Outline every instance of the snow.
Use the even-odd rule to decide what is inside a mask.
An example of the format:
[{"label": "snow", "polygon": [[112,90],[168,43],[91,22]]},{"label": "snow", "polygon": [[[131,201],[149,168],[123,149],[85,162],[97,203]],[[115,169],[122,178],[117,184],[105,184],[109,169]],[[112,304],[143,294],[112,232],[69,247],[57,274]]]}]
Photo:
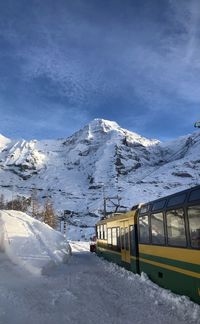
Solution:
[{"label": "snow", "polygon": [[[34,187],[37,192],[40,205],[44,204],[45,195],[51,196],[54,207],[58,215],[63,215],[63,210],[71,210],[73,215],[68,225],[69,239],[88,239],[94,232],[94,218],[89,216],[94,213],[99,218],[103,205],[103,196],[110,197],[119,195],[121,199],[121,204],[129,209],[136,204],[153,200],[188,188],[199,184],[200,174],[200,161],[199,157],[200,145],[200,132],[198,131],[166,143],[161,143],[157,140],[145,138],[135,133],[122,128],[117,123],[101,119],[94,119],[93,121],[71,136],[65,139],[36,141],[10,140],[0,136],[0,182],[1,192],[7,200],[22,194],[27,198],[31,196]],[[108,211],[113,212],[113,205],[109,206]]]},{"label": "snow", "polygon": [[49,226],[34,219],[24,213],[17,211],[9,211],[0,211],[0,247],[14,263],[19,265],[34,274],[40,274],[45,271],[48,267],[65,262],[70,255],[70,247],[66,240],[65,236],[49,227]]},{"label": "snow", "polygon": [[[62,234],[53,230],[49,226],[38,221],[21,212],[5,210],[0,212],[0,323],[7,324],[41,324],[46,323],[51,324],[58,323],[63,324],[68,323],[72,324],[109,323],[117,324],[152,323],[172,324],[200,323],[200,306],[192,302],[186,297],[176,295],[159,287],[150,281],[145,274],[137,275],[104,260],[89,252],[89,242],[70,241],[70,246]],[[73,252],[71,257],[71,247]]]},{"label": "snow", "polygon": [[43,276],[35,276],[25,270],[17,265],[13,265],[6,255],[0,252],[0,323],[7,324],[45,324],[43,323],[53,324],[57,323],[64,324],[102,324],[119,324],[123,323],[128,324],[147,324],[151,323],[162,324],[200,324],[200,306],[192,302],[187,298],[183,296],[178,296],[168,291],[161,288],[149,281],[145,275],[139,276],[104,260],[88,252],[89,244],[85,242],[70,242],[73,252],[67,263],[53,268],[48,268]]},{"label": "snow", "polygon": [[[162,324],[200,324],[200,306],[192,302],[186,297],[176,295],[159,287],[150,281],[145,274],[135,275],[90,253],[88,242],[74,241],[67,242],[65,236],[25,214],[21,212],[4,210],[0,212],[0,323],[5,324],[52,324],[56,323],[85,324],[95,323],[116,324],[147,324],[151,323]],[[56,209],[61,215],[66,208],[74,213],[67,223],[67,237],[74,240],[84,240],[94,235],[94,226],[98,219],[103,203],[103,196],[112,196],[119,193],[123,204],[129,208],[138,203],[145,202],[194,186],[199,182],[200,170],[200,131],[165,143],[145,138],[135,133],[121,128],[117,123],[100,119],[96,119],[67,139],[39,141],[11,140],[0,134],[0,179],[1,191],[8,200],[18,194],[30,196],[33,188],[38,189],[40,203],[47,192],[51,196]],[[70,257],[70,245],[74,253]]]},{"label": "snow", "polygon": [[0,147],[1,149],[5,148],[6,145],[12,141],[1,134],[0,135]]},{"label": "snow", "polygon": [[120,127],[117,123],[113,121],[109,121],[104,119],[95,118],[89,125],[90,129],[94,131],[95,132],[99,130],[99,129],[103,129],[104,132],[108,132],[110,130],[116,130],[120,129]]}]

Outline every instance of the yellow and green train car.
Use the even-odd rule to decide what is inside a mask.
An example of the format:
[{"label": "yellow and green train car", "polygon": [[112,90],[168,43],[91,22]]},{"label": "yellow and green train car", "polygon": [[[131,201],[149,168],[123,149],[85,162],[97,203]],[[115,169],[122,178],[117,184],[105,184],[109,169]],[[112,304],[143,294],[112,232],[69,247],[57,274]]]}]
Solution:
[{"label": "yellow and green train car", "polygon": [[107,259],[107,260],[112,261],[136,273],[139,271],[138,266],[138,254],[137,233],[136,235],[137,227],[136,228],[137,215],[136,210],[133,210],[126,213],[121,214],[117,214],[117,213],[109,215],[109,218],[104,219],[100,221],[97,225],[97,240],[96,251],[98,255],[101,255]]},{"label": "yellow and green train car", "polygon": [[176,293],[187,295],[194,301],[200,304],[200,186],[195,187],[139,206],[134,207],[130,212],[121,214],[113,214],[97,223],[97,243],[96,250],[98,255],[101,255],[107,259],[127,268],[135,273],[145,272],[151,280],[163,287],[171,290]]}]

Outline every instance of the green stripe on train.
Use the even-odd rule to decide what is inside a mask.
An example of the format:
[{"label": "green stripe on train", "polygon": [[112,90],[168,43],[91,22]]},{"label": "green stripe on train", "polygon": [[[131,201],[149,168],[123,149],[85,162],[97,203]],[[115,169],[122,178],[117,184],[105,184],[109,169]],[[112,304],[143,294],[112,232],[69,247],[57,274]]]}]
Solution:
[{"label": "green stripe on train", "polygon": [[119,265],[120,266],[124,267],[128,270],[133,271],[131,272],[135,273],[137,272],[136,263],[135,259],[131,260],[131,263],[129,263],[122,261],[121,257],[121,253],[119,252],[113,251],[109,249],[98,247],[96,252],[98,256],[102,256],[103,257],[107,260],[115,263]]},{"label": "green stripe on train", "polygon": [[154,282],[164,288],[169,289],[176,293],[186,295],[190,297],[191,299],[197,303],[200,303],[200,297],[199,293],[200,283],[200,279],[195,278],[184,274],[157,266],[151,264],[140,260],[140,271],[143,272],[147,273],[149,278]]},{"label": "green stripe on train", "polygon": [[[149,278],[154,282],[164,288],[169,289],[176,293],[186,295],[190,297],[193,301],[200,304],[200,279],[187,275],[187,270],[190,274],[190,270],[185,269],[181,269],[179,263],[179,268],[177,267],[178,263],[176,265],[175,261],[172,265],[168,263],[163,264],[163,258],[151,256],[151,261],[148,255],[142,254],[140,261],[140,272],[144,272],[148,274]],[[103,257],[109,261],[116,263],[121,266],[136,273],[136,264],[135,259],[131,258],[131,264],[126,263],[121,260],[121,253],[104,248],[99,247],[97,250],[97,254]],[[174,272],[173,268],[181,271],[183,272],[175,271]],[[167,267],[171,268],[173,269],[168,269]],[[183,274],[185,270],[186,274]],[[196,272],[197,276],[199,274]]]},{"label": "green stripe on train", "polygon": [[156,256],[142,253],[140,253],[140,257],[157,262],[162,263],[168,265],[170,265],[175,267],[180,268],[194,272],[200,273],[200,266],[198,265],[185,262],[161,257]]},{"label": "green stripe on train", "polygon": [[118,264],[122,266],[121,254],[119,253],[114,252],[106,249],[105,248],[97,247],[97,248],[96,252],[98,256],[102,256],[103,257],[109,261],[111,261]]}]

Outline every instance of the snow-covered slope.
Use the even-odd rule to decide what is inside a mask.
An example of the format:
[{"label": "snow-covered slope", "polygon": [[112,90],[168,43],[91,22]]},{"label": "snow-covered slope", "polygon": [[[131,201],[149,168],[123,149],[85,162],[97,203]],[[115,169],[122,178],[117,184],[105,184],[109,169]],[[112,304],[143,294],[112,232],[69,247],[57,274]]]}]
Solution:
[{"label": "snow-covered slope", "polygon": [[62,234],[54,230],[47,225],[38,221],[19,211],[0,211],[0,249],[4,251],[8,255],[10,259],[24,268],[35,274],[40,274],[50,266],[64,262],[65,262],[70,255],[70,247],[65,238]]},{"label": "snow-covered slope", "polygon": [[69,220],[68,235],[74,239],[90,235],[93,231],[93,226],[97,220],[96,216],[103,207],[103,196],[114,196],[118,194],[121,198],[121,204],[129,208],[136,203],[148,201],[189,187],[199,183],[200,173],[200,132],[185,136],[168,143],[161,143],[157,140],[146,139],[137,134],[121,128],[117,123],[100,119],[96,119],[82,129],[66,139],[42,141],[12,141],[0,136],[0,184],[4,194],[22,194],[30,197],[32,188],[37,188],[41,201],[48,193],[52,198],[56,209],[61,213],[65,210],[69,210],[74,213]]}]

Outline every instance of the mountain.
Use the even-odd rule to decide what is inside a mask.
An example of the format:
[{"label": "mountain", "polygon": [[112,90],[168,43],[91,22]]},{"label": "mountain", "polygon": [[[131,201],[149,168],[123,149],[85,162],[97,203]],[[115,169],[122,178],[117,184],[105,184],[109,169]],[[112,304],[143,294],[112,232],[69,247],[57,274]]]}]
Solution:
[{"label": "mountain", "polygon": [[[200,132],[195,132],[191,135],[187,135],[170,142],[164,143],[154,139],[148,139],[120,127],[117,123],[101,119],[94,119],[93,121],[71,136],[65,139],[35,141],[11,140],[0,135],[0,183],[1,191],[8,199],[17,194],[30,196],[34,187],[41,201],[48,195],[52,197],[55,207],[60,215],[65,210],[72,211],[72,216],[68,221],[68,233],[71,238],[90,235],[93,231],[93,226],[96,222],[103,207],[103,197],[120,196],[120,204],[128,208],[140,202],[144,202],[188,188],[199,183],[200,175]],[[107,210],[113,210],[116,199],[108,202]]]}]

